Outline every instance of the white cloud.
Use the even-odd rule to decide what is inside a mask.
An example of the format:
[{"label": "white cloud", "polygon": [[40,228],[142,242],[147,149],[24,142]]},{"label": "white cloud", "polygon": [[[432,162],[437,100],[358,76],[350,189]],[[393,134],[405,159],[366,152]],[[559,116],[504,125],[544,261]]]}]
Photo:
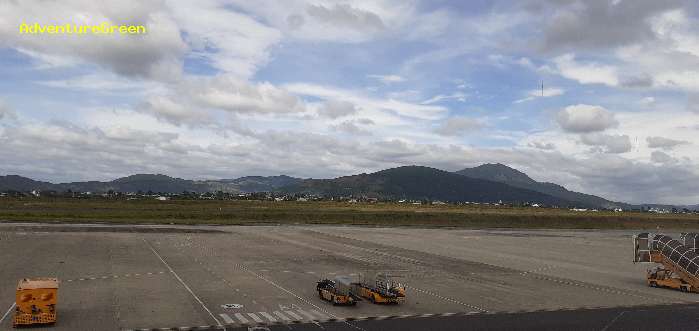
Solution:
[{"label": "white cloud", "polygon": [[234,0],[235,5],[261,19],[293,40],[310,41],[324,41],[346,43],[359,43],[368,41],[395,33],[416,20],[416,8],[417,4],[412,1],[383,0],[369,1],[339,2],[291,0],[281,2],[272,0],[264,0],[253,2],[242,0]]},{"label": "white cloud", "polygon": [[618,154],[629,152],[632,148],[631,140],[628,135],[619,135],[596,133],[589,133],[581,135],[581,142],[587,145],[596,147],[599,152]]},{"label": "white cloud", "polygon": [[567,54],[554,58],[553,60],[557,67],[559,74],[564,77],[578,82],[584,84],[603,84],[611,86],[617,86],[619,83],[618,73],[616,68],[612,66],[595,63],[583,63],[577,62],[573,54]]},{"label": "white cloud", "polygon": [[645,97],[640,100],[639,99],[639,104],[641,104],[643,106],[650,106],[654,104],[655,104],[656,100],[654,97]]},{"label": "white cloud", "polygon": [[231,10],[224,1],[214,0],[203,0],[194,2],[173,2],[171,7],[174,18],[186,34],[186,39],[192,51],[192,55],[206,60],[214,67],[239,79],[247,79],[253,76],[260,66],[265,64],[269,59],[269,47],[281,41],[282,34],[277,30],[259,22],[250,16]]},{"label": "white cloud", "polygon": [[438,134],[448,136],[461,136],[472,133],[479,130],[484,126],[482,122],[478,120],[466,117],[450,117],[441,123],[441,125],[434,131]]},{"label": "white cloud", "polygon": [[218,110],[238,114],[281,114],[302,113],[308,110],[305,103],[296,96],[284,89],[267,82],[257,83],[252,83],[237,79],[231,75],[220,75],[212,77],[191,77],[182,81],[167,92],[151,96],[145,101],[146,105],[144,111],[150,112],[159,117],[177,124],[200,124],[210,122],[206,110]]},{"label": "white cloud", "polygon": [[687,141],[671,139],[663,137],[656,136],[646,137],[646,139],[649,148],[658,148],[670,150],[679,145],[689,144],[689,142]]},{"label": "white cloud", "polygon": [[[40,61],[40,66],[73,65],[80,64],[85,61],[96,64],[123,75],[170,79],[178,77],[181,71],[181,59],[187,47],[180,37],[180,30],[160,1],[142,1],[137,4],[104,6],[98,3],[86,1],[70,0],[58,2],[8,1],[0,2],[0,9],[4,19],[0,21],[0,46],[13,48]],[[146,26],[148,33],[144,35],[94,35],[90,34],[78,35],[59,34],[29,35],[16,33],[18,26],[29,19],[31,23],[46,24],[56,23],[63,24],[100,24],[104,22],[114,24],[138,24]]]},{"label": "white cloud", "polygon": [[337,118],[354,114],[358,111],[354,104],[344,101],[329,100],[320,107],[318,111],[319,115],[331,118]]},{"label": "white cloud", "polygon": [[529,143],[528,142],[528,146],[539,149],[544,150],[554,150],[556,149],[556,145],[552,143],[546,143],[538,141],[534,141]]},{"label": "white cloud", "polygon": [[656,163],[663,164],[667,164],[676,163],[679,161],[668,154],[661,151],[653,151],[651,154],[651,161]]},{"label": "white cloud", "polygon": [[182,103],[176,102],[167,97],[161,96],[153,96],[144,101],[144,111],[148,112],[160,119],[176,124],[187,124],[192,125],[206,123],[210,121],[208,113],[206,113],[186,103]]},{"label": "white cloud", "polygon": [[454,92],[456,93],[448,94],[440,94],[436,95],[429,99],[422,101],[421,104],[426,105],[437,103],[438,103],[445,100],[456,100],[460,102],[465,102],[467,97],[466,93],[460,92]]},{"label": "white cloud", "polygon": [[441,106],[423,105],[399,101],[392,99],[382,99],[369,97],[357,92],[330,87],[303,83],[285,84],[283,87],[292,92],[300,95],[304,95],[327,99],[351,102],[364,110],[371,110],[384,112],[387,111],[403,116],[421,119],[427,119],[432,120],[441,118],[448,112],[447,108]]},{"label": "white cloud", "polygon": [[544,88],[543,90],[539,89],[540,90],[531,90],[527,92],[527,97],[514,101],[514,103],[520,103],[533,100],[540,97],[551,97],[563,95],[565,92],[565,90],[560,88]]},{"label": "white cloud", "polygon": [[368,75],[367,77],[375,79],[383,83],[384,84],[390,84],[394,83],[403,82],[405,79],[403,77],[396,75]]},{"label": "white cloud", "polygon": [[563,130],[570,132],[579,133],[602,131],[618,125],[618,121],[614,117],[613,113],[600,106],[581,104],[569,106],[558,112],[556,116],[556,120]]},{"label": "white cloud", "polygon": [[346,133],[353,135],[372,135],[372,132],[366,128],[367,125],[371,125],[371,121],[367,122],[366,120],[362,121],[363,120],[348,120],[340,123],[336,125],[332,126],[333,129],[341,132]]},{"label": "white cloud", "polygon": [[699,113],[699,93],[695,93],[688,95],[686,107],[687,110],[692,112],[695,113]]},{"label": "white cloud", "polygon": [[16,117],[16,113],[5,103],[1,100],[0,101],[0,121],[10,119],[15,119]]}]

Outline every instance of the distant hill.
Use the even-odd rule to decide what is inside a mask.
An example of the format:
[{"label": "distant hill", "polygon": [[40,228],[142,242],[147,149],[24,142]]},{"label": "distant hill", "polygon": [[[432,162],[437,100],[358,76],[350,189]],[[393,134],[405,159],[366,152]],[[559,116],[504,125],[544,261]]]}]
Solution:
[{"label": "distant hill", "polygon": [[285,192],[314,194],[330,196],[363,196],[381,198],[421,200],[431,200],[473,202],[496,202],[500,200],[504,202],[535,202],[540,204],[564,206],[571,205],[569,201],[538,192],[520,188],[497,182],[473,178],[433,168],[418,166],[405,166],[367,174],[363,174],[332,179],[308,179],[280,189]]},{"label": "distant hill", "polygon": [[282,187],[291,185],[299,182],[303,179],[283,175],[278,176],[248,176],[235,179],[229,179],[219,180],[219,182],[234,186],[241,192],[268,192],[275,191]]},{"label": "distant hill", "polygon": [[70,190],[76,192],[91,192],[100,193],[112,191],[119,192],[146,192],[179,193],[184,191],[201,193],[221,191],[234,193],[241,192],[258,192],[273,191],[280,187],[296,183],[302,179],[285,176],[272,176],[268,177],[258,176],[244,177],[236,179],[197,181],[171,177],[159,174],[137,174],[106,182],[94,181],[65,183],[55,184],[37,181],[24,177],[14,175],[0,176],[0,191],[17,191],[26,192],[34,190],[64,192]]},{"label": "distant hill", "polygon": [[54,184],[46,182],[36,181],[29,178],[24,177],[15,175],[9,175],[5,176],[0,176],[0,191],[13,191],[26,192],[34,190],[44,190],[51,189]]},{"label": "distant hill", "polygon": [[580,207],[609,208],[629,208],[628,204],[610,201],[600,197],[592,195],[571,191],[557,184],[545,182],[537,182],[524,173],[502,164],[485,164],[472,168],[468,168],[454,172],[468,177],[503,183],[512,186],[542,193],[565,200],[577,203]]},{"label": "distant hill", "polygon": [[[419,166],[408,166],[389,169],[373,173],[340,177],[333,179],[302,179],[284,175],[274,176],[249,176],[232,179],[208,180],[190,180],[171,177],[160,174],[138,174],[105,182],[93,181],[53,184],[15,175],[0,176],[0,192],[11,191],[29,192],[33,190],[65,192],[65,191],[102,193],[110,191],[121,192],[146,192],[179,193],[184,191],[200,193],[221,191],[231,193],[275,192],[293,194],[312,194],[328,196],[361,196],[392,199],[425,200],[436,200],[458,202],[528,202],[565,207],[638,209],[642,206],[612,201],[597,196],[571,191],[562,186],[553,183],[537,182],[524,173],[502,164],[484,164],[479,166],[454,172]],[[644,208],[653,207],[664,209],[673,209],[670,205],[643,204]],[[699,210],[699,205],[692,206],[674,206],[680,209],[686,207],[691,210]]]}]

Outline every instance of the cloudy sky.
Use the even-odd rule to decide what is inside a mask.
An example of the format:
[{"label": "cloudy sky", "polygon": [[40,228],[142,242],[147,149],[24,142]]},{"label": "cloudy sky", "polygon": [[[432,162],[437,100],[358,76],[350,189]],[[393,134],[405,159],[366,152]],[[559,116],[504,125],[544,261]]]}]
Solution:
[{"label": "cloudy sky", "polygon": [[[270,1],[24,1],[0,0],[0,174],[17,174],[47,181],[108,180],[135,173],[159,173],[195,179],[284,174],[303,177],[326,178],[412,164],[431,166],[451,171],[488,162],[501,162],[524,171],[537,180],[555,182],[576,190],[628,202],[699,203],[699,5],[694,1],[618,0],[427,1],[397,0],[348,1],[298,0]],[[19,24],[100,24],[145,24],[148,35],[19,35]]]}]

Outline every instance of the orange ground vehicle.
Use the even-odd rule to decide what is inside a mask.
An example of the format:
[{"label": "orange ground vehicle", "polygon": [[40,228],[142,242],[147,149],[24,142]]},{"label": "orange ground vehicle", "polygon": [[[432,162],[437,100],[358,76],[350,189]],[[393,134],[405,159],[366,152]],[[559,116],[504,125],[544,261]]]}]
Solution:
[{"label": "orange ground vehicle", "polygon": [[32,279],[23,279],[19,281],[16,294],[16,308],[13,320],[13,327],[26,325],[45,324],[52,324],[56,322],[56,309],[58,285],[58,280],[55,278],[34,278]]},{"label": "orange ground vehicle", "polygon": [[377,274],[374,278],[374,282],[373,284],[360,278],[359,282],[353,284],[352,292],[361,297],[368,299],[370,302],[380,304],[398,304],[405,301],[405,287],[400,283],[395,281],[385,274]]},{"label": "orange ground vehicle", "polygon": [[699,288],[696,288],[682,279],[677,276],[673,271],[662,267],[656,267],[647,271],[647,282],[649,286],[654,287],[661,287],[675,289],[680,290],[684,292],[699,292]]},{"label": "orange ground vehicle", "polygon": [[692,245],[686,246],[684,242],[673,239],[667,235],[659,234],[641,233],[633,237],[634,247],[634,262],[647,263],[655,263],[660,265],[648,270],[646,277],[648,285],[654,287],[663,287],[675,289],[687,292],[694,292],[699,293],[699,256]]},{"label": "orange ground vehicle", "polygon": [[359,299],[352,294],[349,290],[350,281],[342,277],[338,277],[334,280],[324,279],[317,283],[317,290],[321,299],[332,302],[335,305],[355,305]]}]

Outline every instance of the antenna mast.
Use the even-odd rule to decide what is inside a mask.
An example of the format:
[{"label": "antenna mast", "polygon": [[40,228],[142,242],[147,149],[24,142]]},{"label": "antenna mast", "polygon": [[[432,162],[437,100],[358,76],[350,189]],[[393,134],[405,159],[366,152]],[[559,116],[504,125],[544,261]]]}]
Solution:
[{"label": "antenna mast", "polygon": [[544,84],[542,79],[541,84],[541,97],[544,97]]}]

